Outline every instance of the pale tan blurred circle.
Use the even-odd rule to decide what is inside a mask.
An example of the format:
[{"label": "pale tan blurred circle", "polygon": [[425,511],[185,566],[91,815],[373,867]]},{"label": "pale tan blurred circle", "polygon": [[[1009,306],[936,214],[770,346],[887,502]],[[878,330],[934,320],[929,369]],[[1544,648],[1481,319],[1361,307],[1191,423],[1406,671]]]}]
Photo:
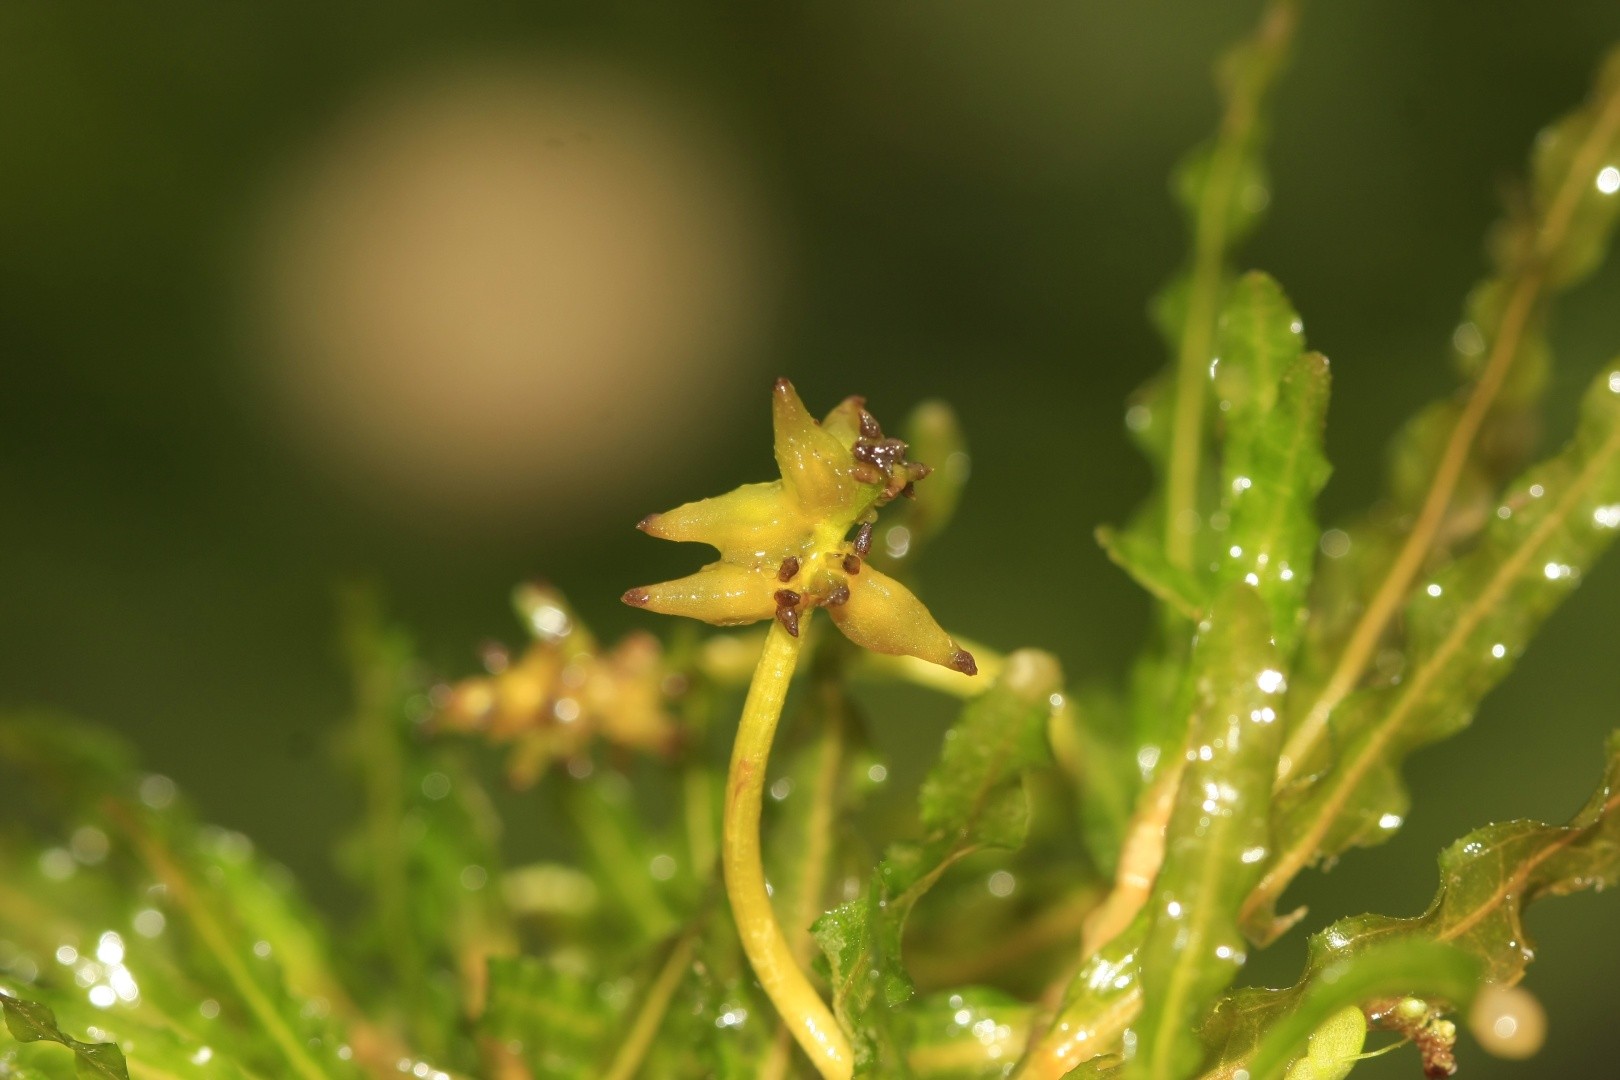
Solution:
[{"label": "pale tan blurred circle", "polygon": [[451,71],[373,95],[353,109],[287,184],[270,219],[268,368],[291,430],[318,458],[375,495],[409,499],[459,516],[558,511],[589,517],[628,477],[693,453],[755,382],[738,365],[756,343],[771,296],[759,213],[730,152],[664,96],[604,69],[519,70],[508,67]]}]

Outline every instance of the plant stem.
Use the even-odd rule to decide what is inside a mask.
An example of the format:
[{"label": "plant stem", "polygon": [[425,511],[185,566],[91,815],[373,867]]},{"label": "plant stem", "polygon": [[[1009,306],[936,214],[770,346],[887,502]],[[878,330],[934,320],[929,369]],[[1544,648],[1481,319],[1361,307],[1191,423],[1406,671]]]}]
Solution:
[{"label": "plant stem", "polygon": [[679,937],[647,993],[629,1030],[604,1075],[604,1080],[631,1080],[636,1076],[666,1014],[674,994],[692,962],[696,929],[695,924]]},{"label": "plant stem", "polygon": [[[824,647],[816,665],[815,691],[821,707],[811,714],[818,727],[816,771],[810,797],[810,811],[804,825],[798,881],[788,918],[794,959],[801,968],[809,967],[814,941],[808,929],[821,912],[836,823],[841,804],[840,793],[845,757],[847,727],[850,721],[835,661],[827,661]],[[789,1075],[791,1056],[790,1033],[785,1024],[780,1029],[760,1074],[760,1080],[782,1080]]]},{"label": "plant stem", "polygon": [[1535,234],[1537,240],[1524,266],[1515,274],[1488,357],[1445,447],[1417,517],[1389,571],[1356,624],[1330,676],[1308,711],[1291,731],[1278,762],[1277,784],[1280,788],[1326,734],[1331,713],[1359,683],[1389,623],[1406,600],[1413,582],[1426,562],[1481,429],[1521,349],[1528,327],[1547,289],[1545,262],[1566,239],[1580,194],[1596,172],[1620,125],[1620,92],[1610,97],[1584,140]]},{"label": "plant stem", "polygon": [[1298,19],[1297,0],[1274,0],[1263,15],[1255,40],[1270,67],[1265,77],[1246,80],[1232,90],[1216,138],[1216,143],[1195,216],[1194,246],[1186,312],[1176,357],[1176,392],[1168,467],[1165,530],[1165,554],[1172,565],[1185,570],[1192,565],[1199,472],[1203,446],[1203,421],[1223,275],[1229,243],[1230,214],[1246,148],[1259,119],[1261,101],[1289,43]]},{"label": "plant stem", "polygon": [[776,918],[767,889],[760,845],[760,825],[763,789],[770,748],[799,652],[799,639],[773,621],[748,693],[735,741],[728,779],[723,824],[722,862],[727,893],[744,950],[762,988],[797,1041],[822,1076],[828,1080],[848,1080],[853,1070],[853,1054],[847,1039],[801,967]]}]

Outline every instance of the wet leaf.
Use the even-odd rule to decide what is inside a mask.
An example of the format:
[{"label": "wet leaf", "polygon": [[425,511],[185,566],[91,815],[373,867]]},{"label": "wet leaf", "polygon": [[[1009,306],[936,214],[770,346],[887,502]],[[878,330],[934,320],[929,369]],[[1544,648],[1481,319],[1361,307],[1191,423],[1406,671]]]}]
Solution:
[{"label": "wet leaf", "polygon": [[1284,791],[1276,812],[1277,856],[1247,909],[1249,928],[1263,938],[1270,934],[1270,912],[1282,888],[1299,868],[1355,845],[1375,844],[1388,837],[1406,816],[1408,798],[1398,770],[1405,757],[1419,747],[1454,734],[1470,722],[1479,700],[1506,675],[1534,632],[1620,532],[1620,366],[1602,372],[1586,396],[1576,437],[1563,452],[1527,473],[1511,490],[1476,550],[1423,583],[1406,611],[1410,638],[1400,682],[1355,693],[1334,713],[1333,726],[1340,753],[1319,772]]},{"label": "wet leaf", "polygon": [[86,1043],[68,1036],[57,1026],[56,1017],[50,1008],[40,1003],[14,997],[0,991],[0,1008],[3,1012],[5,1025],[13,1037],[21,1042],[49,1041],[62,1044],[75,1054],[77,1076],[107,1080],[130,1080],[122,1051],[113,1043]]},{"label": "wet leaf", "polygon": [[[1203,1036],[1217,1049],[1212,1075],[1227,1078],[1241,1068],[1254,1080],[1279,1080],[1291,1062],[1308,1056],[1316,1080],[1347,1074],[1360,1050],[1367,1024],[1359,1006],[1384,998],[1415,997],[1446,1002],[1456,1009],[1465,1009],[1481,982],[1482,964],[1466,951],[1449,944],[1419,938],[1362,942],[1354,946],[1335,948],[1331,937],[1320,935],[1312,939],[1307,974],[1295,987],[1285,990],[1241,990],[1222,1001],[1204,1027]],[[1354,1012],[1353,1023],[1335,1023],[1346,1010]]]},{"label": "wet leaf", "polygon": [[1150,921],[1140,959],[1144,1006],[1137,1025],[1137,1051],[1128,1073],[1153,1080],[1179,1080],[1194,1073],[1202,1053],[1192,1031],[1204,1012],[1236,975],[1247,955],[1236,917],[1240,905],[1257,878],[1268,840],[1268,810],[1281,729],[1277,711],[1283,685],[1263,603],[1254,590],[1240,583],[1223,593],[1200,631],[1193,655],[1197,700],[1187,765],[1168,827],[1164,862],[1146,910]]},{"label": "wet leaf", "polygon": [[1250,273],[1232,288],[1221,317],[1215,388],[1224,420],[1225,434],[1222,444],[1222,505],[1229,521],[1220,555],[1220,581],[1243,581],[1257,588],[1268,607],[1281,656],[1289,658],[1306,615],[1304,606],[1319,536],[1312,507],[1330,472],[1321,447],[1329,390],[1328,364],[1320,354],[1304,353],[1301,321],[1276,283],[1264,274]]},{"label": "wet leaf", "polygon": [[1007,1066],[1019,1056],[1027,1039],[1032,1007],[995,990],[967,988],[918,1000],[905,1010],[904,1041],[907,1047],[907,1064],[916,1080],[998,1080],[1006,1075]]},{"label": "wet leaf", "polygon": [[824,915],[813,927],[816,939],[827,958],[834,1010],[854,1044],[858,1075],[895,1076],[905,1056],[895,1029],[894,1010],[912,997],[912,983],[901,962],[901,935],[911,909],[946,869],[970,853],[990,847],[1016,848],[1023,840],[1029,812],[1020,779],[1023,771],[1046,760],[1045,729],[1051,705],[1048,699],[1060,687],[1061,675],[1054,660],[1045,654],[1027,651],[1010,655],[1001,681],[968,704],[947,738],[941,757],[925,781],[919,799],[923,840],[892,845],[861,896]]}]

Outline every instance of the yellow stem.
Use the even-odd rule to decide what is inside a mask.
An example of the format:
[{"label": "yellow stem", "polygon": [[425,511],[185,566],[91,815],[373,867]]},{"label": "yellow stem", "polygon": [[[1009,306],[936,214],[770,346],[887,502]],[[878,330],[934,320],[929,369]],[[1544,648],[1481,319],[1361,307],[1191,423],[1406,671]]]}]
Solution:
[{"label": "yellow stem", "polygon": [[825,1080],[849,1080],[853,1071],[853,1052],[842,1030],[800,966],[777,920],[767,889],[760,845],[762,795],[770,748],[799,652],[799,640],[773,621],[747,696],[734,745],[727,785],[723,827],[722,862],[727,893],[744,950],[760,985],[814,1066]]}]

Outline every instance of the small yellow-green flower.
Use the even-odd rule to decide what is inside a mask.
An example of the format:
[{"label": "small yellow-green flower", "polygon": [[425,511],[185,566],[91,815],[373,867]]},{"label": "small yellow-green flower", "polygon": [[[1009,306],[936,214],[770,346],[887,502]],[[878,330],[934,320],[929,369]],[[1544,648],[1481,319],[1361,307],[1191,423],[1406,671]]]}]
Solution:
[{"label": "small yellow-green flower", "polygon": [[663,613],[686,616],[718,625],[740,625],[774,617],[794,636],[812,610],[823,607],[842,632],[858,645],[880,653],[914,656],[970,675],[977,673],[974,658],[951,639],[909,589],[865,563],[877,509],[928,475],[928,466],[906,461],[906,443],[886,437],[860,398],[848,398],[819,423],[809,414],[789,381],[776,382],[773,397],[774,450],[782,479],[743,485],[734,491],[646,517],[638,528],[663,539],[709,543],[722,557],[691,576],[625,592],[625,603]]}]

